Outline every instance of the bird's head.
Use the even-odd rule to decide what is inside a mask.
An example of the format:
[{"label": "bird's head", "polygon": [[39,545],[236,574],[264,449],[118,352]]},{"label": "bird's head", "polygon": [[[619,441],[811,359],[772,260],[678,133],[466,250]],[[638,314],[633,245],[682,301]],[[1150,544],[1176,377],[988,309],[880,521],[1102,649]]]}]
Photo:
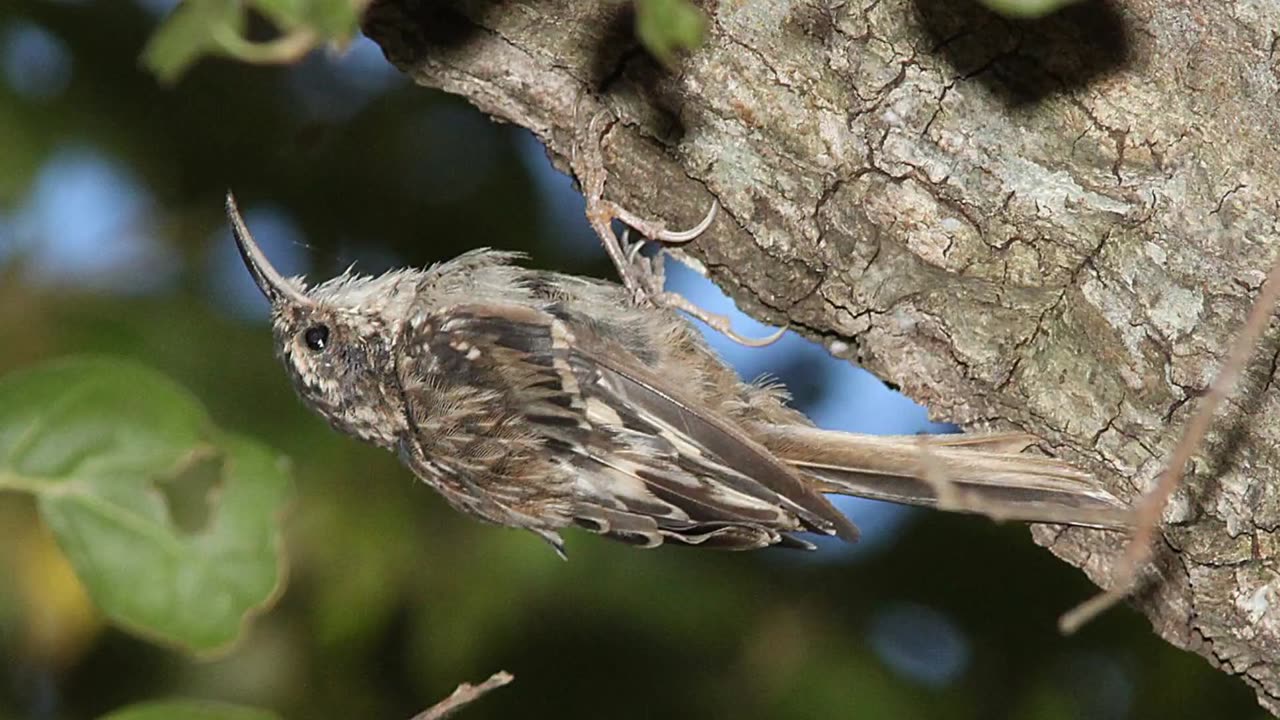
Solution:
[{"label": "bird's head", "polygon": [[391,447],[405,422],[397,386],[393,349],[405,314],[409,311],[417,280],[415,271],[394,271],[378,277],[360,277],[347,273],[309,289],[301,278],[285,278],[275,270],[254,240],[244,222],[233,196],[227,193],[226,209],[237,246],[250,275],[271,304],[271,318],[277,354],[284,364],[302,401],[340,430],[385,447]]}]

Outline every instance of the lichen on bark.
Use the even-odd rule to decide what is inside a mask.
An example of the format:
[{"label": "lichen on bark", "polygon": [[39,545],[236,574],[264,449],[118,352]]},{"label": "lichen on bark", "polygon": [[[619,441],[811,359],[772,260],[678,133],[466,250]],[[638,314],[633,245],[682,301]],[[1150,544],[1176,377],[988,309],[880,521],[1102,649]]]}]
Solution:
[{"label": "lichen on bark", "polygon": [[[634,210],[679,225],[695,223],[714,197],[724,209],[717,224],[689,250],[746,311],[840,347],[943,419],[969,427],[1018,427],[1044,438],[1044,449],[1091,469],[1118,495],[1131,499],[1152,484],[1197,396],[1208,386],[1275,255],[1280,201],[1280,73],[1274,17],[1263,3],[1214,4],[1188,0],[1085,1],[1040,21],[1009,21],[964,0],[750,0],[705,3],[711,26],[706,44],[671,73],[651,61],[633,41],[626,3],[377,0],[367,11],[364,30],[417,82],[461,95],[494,117],[530,128],[563,163],[589,118],[606,108],[621,119],[607,136],[608,195]],[[1247,680],[1268,710],[1280,713],[1280,488],[1275,481],[1280,457],[1280,391],[1272,387],[1280,343],[1270,332],[1165,516],[1153,583],[1135,601],[1162,637]],[[1120,538],[1094,531],[1037,527],[1036,540],[1104,585]]]}]

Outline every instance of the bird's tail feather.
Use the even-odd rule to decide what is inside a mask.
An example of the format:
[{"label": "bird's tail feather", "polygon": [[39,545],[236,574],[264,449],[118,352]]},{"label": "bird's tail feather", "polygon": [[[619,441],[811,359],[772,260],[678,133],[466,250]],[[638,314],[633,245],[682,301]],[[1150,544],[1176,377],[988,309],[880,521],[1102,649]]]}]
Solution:
[{"label": "bird's tail feather", "polygon": [[1098,485],[1090,475],[1058,459],[1020,454],[1035,438],[1021,433],[969,434],[949,436],[871,436],[804,427],[763,425],[756,427],[756,438],[777,455],[810,476],[822,492],[857,496],[952,511],[984,514],[997,519],[1067,524],[1112,529],[1127,529],[1133,521],[1130,508]]}]

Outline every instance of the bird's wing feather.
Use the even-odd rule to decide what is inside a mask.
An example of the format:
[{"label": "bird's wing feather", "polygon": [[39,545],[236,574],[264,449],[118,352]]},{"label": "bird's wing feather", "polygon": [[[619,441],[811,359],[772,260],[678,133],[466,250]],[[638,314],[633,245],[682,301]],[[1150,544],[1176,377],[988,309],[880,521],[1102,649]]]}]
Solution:
[{"label": "bird's wing feather", "polygon": [[502,388],[502,402],[519,415],[526,430],[535,434],[555,463],[575,478],[569,515],[580,525],[648,545],[675,538],[682,542],[733,547],[754,547],[778,543],[807,547],[785,533],[808,529],[854,539],[857,529],[791,467],[780,461],[728,418],[708,407],[676,377],[663,377],[598,335],[587,323],[558,308],[541,309],[524,305],[486,303],[453,306],[431,313],[419,321],[417,331],[436,373],[473,387]]},{"label": "bird's wing feather", "polygon": [[614,353],[582,342],[575,353],[594,369],[601,381],[633,406],[647,411],[655,423],[682,439],[694,439],[703,452],[708,452],[739,473],[724,477],[725,483],[744,493],[757,493],[762,486],[792,504],[796,513],[816,528],[825,530],[851,541],[857,538],[857,528],[793,469],[752,438],[732,420],[708,407],[689,394],[681,385],[678,378],[663,378],[653,371]]}]

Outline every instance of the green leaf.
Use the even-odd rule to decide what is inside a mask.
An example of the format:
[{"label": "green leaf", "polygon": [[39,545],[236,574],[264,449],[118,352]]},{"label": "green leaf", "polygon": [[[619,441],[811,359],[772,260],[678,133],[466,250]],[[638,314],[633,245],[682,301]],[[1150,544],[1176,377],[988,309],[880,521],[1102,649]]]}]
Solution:
[{"label": "green leaf", "polygon": [[[345,45],[354,35],[358,26],[357,8],[362,0],[256,0],[250,3],[239,0],[183,0],[153,35],[143,52],[142,63],[163,82],[173,82],[193,63],[206,54],[224,55],[249,63],[271,64],[293,62],[322,43]],[[281,34],[278,38],[261,42],[249,40],[244,36],[247,4],[253,6],[276,25]]]},{"label": "green leaf", "polygon": [[184,0],[165,20],[148,42],[142,53],[142,63],[163,82],[172,83],[202,56],[217,51],[221,46],[219,36],[242,36],[245,19],[239,0]]},{"label": "green leaf", "polygon": [[981,0],[982,3],[992,10],[1008,17],[1027,19],[1039,18],[1052,13],[1079,0]]},{"label": "green leaf", "polygon": [[636,33],[642,43],[656,59],[669,66],[673,65],[679,52],[696,49],[702,44],[707,26],[707,21],[702,11],[686,0],[635,0],[636,14]]},{"label": "green leaf", "polygon": [[146,702],[130,706],[104,716],[99,720],[278,720],[278,715],[262,710],[243,706],[196,700],[167,700]]},{"label": "green leaf", "polygon": [[233,642],[248,615],[269,603],[283,584],[282,544],[277,521],[290,491],[286,471],[276,455],[258,443],[216,430],[198,401],[177,385],[144,367],[109,359],[73,359],[0,378],[0,489],[33,493],[39,509],[96,605],[114,622],[141,635],[198,652],[218,651]]}]

